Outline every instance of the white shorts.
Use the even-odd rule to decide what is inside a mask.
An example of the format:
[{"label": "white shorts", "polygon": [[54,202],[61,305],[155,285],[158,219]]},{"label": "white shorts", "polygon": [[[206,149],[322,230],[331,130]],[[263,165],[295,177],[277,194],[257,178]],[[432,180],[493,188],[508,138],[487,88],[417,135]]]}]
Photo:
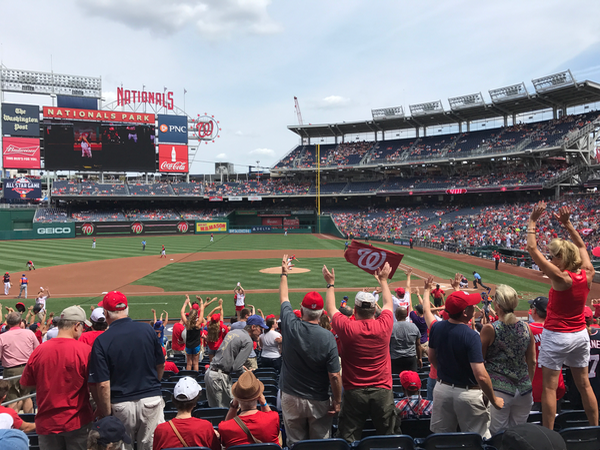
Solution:
[{"label": "white shorts", "polygon": [[573,333],[568,333],[556,332],[544,329],[542,334],[540,351],[538,359],[538,365],[553,370],[561,370],[563,364],[572,367],[579,368],[588,367],[590,355],[590,350],[589,335],[586,329]]}]

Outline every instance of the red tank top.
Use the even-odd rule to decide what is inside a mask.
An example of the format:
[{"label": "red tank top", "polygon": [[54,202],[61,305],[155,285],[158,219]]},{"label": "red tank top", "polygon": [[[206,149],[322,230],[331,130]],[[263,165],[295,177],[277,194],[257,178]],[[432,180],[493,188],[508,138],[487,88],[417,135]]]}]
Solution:
[{"label": "red tank top", "polygon": [[579,274],[574,273],[567,271],[572,280],[572,287],[565,291],[557,291],[551,288],[549,292],[549,302],[547,308],[547,317],[543,328],[551,331],[567,333],[572,332],[577,332],[585,329],[584,307],[590,290],[587,283],[587,273],[582,269]]}]

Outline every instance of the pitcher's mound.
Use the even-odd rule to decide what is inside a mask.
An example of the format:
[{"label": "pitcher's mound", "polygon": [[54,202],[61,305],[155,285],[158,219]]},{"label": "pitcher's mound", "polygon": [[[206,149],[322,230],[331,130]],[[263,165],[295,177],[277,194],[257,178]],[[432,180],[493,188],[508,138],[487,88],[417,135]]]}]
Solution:
[{"label": "pitcher's mound", "polygon": [[[260,271],[261,273],[274,274],[281,274],[281,268],[280,266],[278,267],[274,267],[262,269]],[[311,270],[309,269],[294,267],[290,272],[290,274],[301,273],[309,272]]]}]

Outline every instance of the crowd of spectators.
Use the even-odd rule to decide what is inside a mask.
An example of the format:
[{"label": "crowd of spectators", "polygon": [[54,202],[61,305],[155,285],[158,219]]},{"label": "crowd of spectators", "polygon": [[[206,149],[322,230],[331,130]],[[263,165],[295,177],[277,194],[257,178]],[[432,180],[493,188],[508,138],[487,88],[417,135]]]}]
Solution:
[{"label": "crowd of spectators", "polygon": [[39,223],[84,221],[97,222],[102,222],[140,220],[208,220],[225,217],[231,212],[231,210],[222,208],[200,209],[163,209],[159,208],[153,209],[128,209],[104,211],[102,210],[82,210],[69,212],[67,209],[50,207],[52,208],[38,208],[34,217],[34,222]]},{"label": "crowd of spectators", "polygon": [[[474,153],[498,153],[502,151],[514,151],[520,145],[532,149],[562,145],[563,141],[598,119],[599,115],[597,111],[577,115],[566,115],[556,119],[532,123],[520,123],[505,127],[486,129],[478,131],[392,140],[380,142],[370,142],[331,144],[321,146],[321,166],[339,165],[344,166],[357,165],[364,159],[368,163],[398,163],[404,161],[416,161],[449,157],[464,157]],[[315,168],[316,145],[303,145],[297,147],[283,159],[276,164],[275,168]]]},{"label": "crowd of spectators", "polygon": [[[549,295],[531,300],[531,325],[514,315],[520,298],[510,286],[498,285],[493,295],[474,271],[474,288],[467,293],[463,275],[457,273],[447,293],[435,286],[432,275],[416,285],[407,269],[405,286],[391,290],[387,282],[392,270],[388,262],[372,271],[378,285],[357,292],[354,299],[336,299],[336,268],[322,267],[325,299],[316,290],[305,294],[298,310],[290,304],[288,283],[293,257],[282,255],[279,282],[280,311],[262,311],[248,302],[252,295],[239,284],[233,289],[236,317],[226,323],[222,298],[186,298],[168,339],[169,316],[165,310],[158,319],[155,309],[150,324],[129,319],[128,298],[119,291],[108,292],[89,317],[80,306],[69,306],[58,315],[46,311],[49,292],[40,291],[36,304],[27,311],[23,302],[9,308],[0,335],[0,360],[6,381],[0,381],[0,395],[10,406],[0,408],[0,447],[5,439],[2,428],[11,430],[15,450],[28,447],[23,432],[36,436],[41,449],[134,448],[149,450],[202,446],[215,450],[259,442],[291,447],[308,439],[329,439],[333,434],[351,444],[368,435],[412,434],[418,428],[413,419],[428,427],[420,438],[432,433],[470,432],[501,443],[518,426],[540,427],[527,422],[536,402],[542,411],[542,424],[554,441],[561,436],[553,432],[557,400],[565,393],[559,382],[563,364],[568,364],[590,425],[598,426],[597,383],[587,379],[591,351],[597,356],[600,349],[589,344],[596,326],[591,309],[585,307],[594,271],[577,227],[590,224],[600,202],[592,197],[573,197],[554,204],[517,205],[526,227],[526,249],[553,282]],[[369,218],[395,216],[417,221],[423,217],[416,210],[372,210],[359,227],[374,227]],[[541,254],[537,243],[556,237],[562,227],[570,239],[546,242],[552,263]],[[433,208],[429,215],[440,219],[457,211]],[[517,210],[505,210],[497,220],[508,220]],[[35,415],[34,423],[24,421],[19,412]],[[351,217],[339,212],[339,218],[349,227]],[[21,398],[34,390],[36,401]]]},{"label": "crowd of spectators", "polygon": [[[413,228],[410,232],[410,236],[437,242],[453,243],[465,247],[474,247],[490,245],[495,245],[525,251],[527,242],[527,234],[526,220],[533,206],[531,202],[519,203],[473,208],[473,213],[467,210],[448,221],[441,219]],[[578,196],[566,195],[557,201],[549,201],[548,206],[549,210],[557,211],[560,206],[566,203],[571,204],[575,211],[571,219],[576,228],[582,235],[590,250],[600,244],[600,229],[598,224],[600,219],[600,198],[596,195],[584,195]],[[541,250],[547,254],[547,245],[551,239],[559,236],[560,230],[558,223],[548,214],[541,221],[543,236],[539,243]]]}]

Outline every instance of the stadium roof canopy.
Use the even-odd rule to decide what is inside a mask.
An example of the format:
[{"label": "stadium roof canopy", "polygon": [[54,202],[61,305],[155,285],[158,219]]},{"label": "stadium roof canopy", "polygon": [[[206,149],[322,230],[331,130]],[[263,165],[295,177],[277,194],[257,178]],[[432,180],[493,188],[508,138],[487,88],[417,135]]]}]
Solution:
[{"label": "stadium roof canopy", "polygon": [[472,94],[448,99],[450,111],[444,110],[441,101],[437,101],[409,106],[412,115],[405,116],[402,107],[386,108],[372,111],[373,118],[365,121],[310,125],[291,125],[287,128],[303,138],[315,138],[338,137],[350,134],[371,133],[449,125],[459,125],[476,121],[511,117],[514,119],[517,115],[541,110],[552,109],[556,112],[562,109],[565,114],[566,108],[600,102],[600,84],[590,81],[576,82],[569,71],[532,80],[536,93],[529,93],[524,83],[491,90],[489,92],[492,103],[486,103],[480,93]]}]

